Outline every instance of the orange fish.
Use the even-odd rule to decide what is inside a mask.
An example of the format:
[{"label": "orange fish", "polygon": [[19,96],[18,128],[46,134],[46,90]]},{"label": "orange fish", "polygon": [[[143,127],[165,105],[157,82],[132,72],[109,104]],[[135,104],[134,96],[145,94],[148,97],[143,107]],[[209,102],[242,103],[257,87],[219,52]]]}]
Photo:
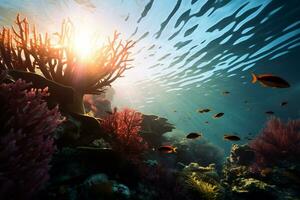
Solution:
[{"label": "orange fish", "polygon": [[266,87],[279,88],[286,88],[290,87],[290,84],[285,80],[280,77],[270,74],[265,74],[257,75],[253,73],[252,74],[252,83],[254,83],[258,81],[260,82],[260,84]]},{"label": "orange fish", "polygon": [[162,146],[161,146],[158,148],[158,152],[159,150],[160,152],[169,154],[172,153],[176,153],[177,147],[174,147],[170,145],[164,145]]}]

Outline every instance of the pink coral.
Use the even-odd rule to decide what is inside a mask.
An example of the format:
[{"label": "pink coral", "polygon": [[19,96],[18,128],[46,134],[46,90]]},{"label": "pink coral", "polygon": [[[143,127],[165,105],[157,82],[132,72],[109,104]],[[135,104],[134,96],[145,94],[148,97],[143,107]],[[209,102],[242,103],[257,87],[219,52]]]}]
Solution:
[{"label": "pink coral", "polygon": [[0,121],[1,126],[0,129],[0,199],[30,199],[32,195],[42,187],[48,179],[49,162],[55,149],[53,144],[53,140],[51,134],[61,122],[61,116],[57,107],[49,110],[46,103],[43,98],[48,95],[47,90],[36,89],[26,90],[31,85],[23,81],[19,80],[14,83],[6,84],[4,83],[0,84],[0,110],[1,114]]},{"label": "pink coral", "polygon": [[142,118],[142,114],[131,109],[126,108],[118,113],[115,108],[112,114],[107,116],[102,122],[102,126],[107,133],[111,134],[112,141],[112,145],[113,149],[125,155],[132,160],[137,160],[148,147],[147,143],[144,140],[139,134],[141,128]]},{"label": "pink coral", "polygon": [[283,123],[280,119],[276,118],[271,118],[267,123],[265,128],[261,132],[250,144],[250,147],[255,151],[256,155],[256,161],[255,165],[259,168],[264,168],[262,167],[270,166],[281,163],[283,161],[288,161],[292,162],[298,160],[300,155],[300,120],[290,120],[286,123]]}]

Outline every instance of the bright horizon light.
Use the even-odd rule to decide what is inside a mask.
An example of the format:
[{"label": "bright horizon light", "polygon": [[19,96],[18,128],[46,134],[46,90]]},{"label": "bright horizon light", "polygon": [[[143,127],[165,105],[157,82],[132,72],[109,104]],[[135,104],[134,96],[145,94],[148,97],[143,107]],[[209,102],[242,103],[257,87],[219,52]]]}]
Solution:
[{"label": "bright horizon light", "polygon": [[104,44],[104,38],[103,36],[97,28],[96,24],[94,24],[89,20],[87,20],[87,22],[83,24],[81,24],[75,21],[74,26],[75,30],[74,32],[74,36],[72,40],[74,53],[78,56],[78,58],[84,61],[86,61],[90,59],[94,56],[95,50],[100,47]]},{"label": "bright horizon light", "polygon": [[91,56],[93,52],[93,48],[95,48],[95,44],[93,43],[95,34],[94,36],[92,33],[92,32],[86,29],[81,29],[83,30],[76,31],[74,38],[74,50],[77,55],[82,59],[85,60],[91,57]]}]

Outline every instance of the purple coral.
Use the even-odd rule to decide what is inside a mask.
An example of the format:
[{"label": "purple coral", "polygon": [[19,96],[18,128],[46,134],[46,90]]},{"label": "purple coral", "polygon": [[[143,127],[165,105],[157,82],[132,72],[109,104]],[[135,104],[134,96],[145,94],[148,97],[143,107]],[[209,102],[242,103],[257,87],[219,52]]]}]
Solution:
[{"label": "purple coral", "polygon": [[276,118],[272,118],[266,123],[266,127],[261,131],[260,135],[255,138],[250,144],[250,147],[254,150],[256,155],[256,159],[255,166],[260,169],[264,167],[271,166],[275,164],[279,164],[285,161],[293,162],[298,160],[300,155],[300,120],[290,120],[286,123],[283,123],[280,119]]},{"label": "purple coral", "polygon": [[0,199],[28,199],[37,191],[41,188],[48,179],[49,162],[55,149],[53,144],[53,140],[51,134],[61,122],[61,116],[57,107],[49,110],[46,103],[42,98],[48,95],[47,89],[36,89],[26,90],[31,85],[22,80],[18,80],[14,83],[6,84],[4,83],[0,84],[0,113],[1,111],[0,121]]}]

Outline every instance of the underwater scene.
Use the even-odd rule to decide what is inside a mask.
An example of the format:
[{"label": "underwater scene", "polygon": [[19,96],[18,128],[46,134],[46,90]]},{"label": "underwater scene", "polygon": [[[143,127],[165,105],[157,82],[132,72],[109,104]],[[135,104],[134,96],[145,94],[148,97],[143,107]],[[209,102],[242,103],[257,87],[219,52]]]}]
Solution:
[{"label": "underwater scene", "polygon": [[255,199],[276,200],[300,200],[300,0],[0,0],[0,200],[7,200],[251,200]]}]

